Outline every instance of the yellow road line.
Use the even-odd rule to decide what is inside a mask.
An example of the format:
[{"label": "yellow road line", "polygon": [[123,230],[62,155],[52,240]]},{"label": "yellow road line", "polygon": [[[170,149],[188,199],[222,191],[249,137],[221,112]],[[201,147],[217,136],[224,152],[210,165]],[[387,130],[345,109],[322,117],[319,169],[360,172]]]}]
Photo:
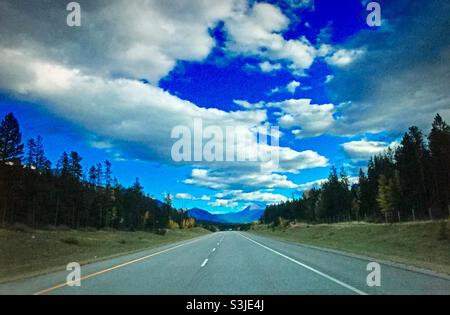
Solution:
[{"label": "yellow road line", "polygon": [[[80,278],[81,281],[100,275],[109,272],[126,266],[152,257],[165,253],[186,245],[191,244],[198,241],[205,236],[201,236],[201,237],[185,243],[166,249],[146,256],[130,261],[112,267],[90,274]],[[65,282],[43,290],[33,293],[33,295],[43,295],[56,290],[63,287],[67,286],[71,282]]]}]

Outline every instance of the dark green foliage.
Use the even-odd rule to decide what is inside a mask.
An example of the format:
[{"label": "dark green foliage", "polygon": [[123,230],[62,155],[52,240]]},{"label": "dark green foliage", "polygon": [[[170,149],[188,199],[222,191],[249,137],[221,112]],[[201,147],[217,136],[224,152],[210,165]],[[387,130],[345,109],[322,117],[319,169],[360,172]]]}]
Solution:
[{"label": "dark green foliage", "polygon": [[43,140],[41,136],[37,136],[36,139],[32,138],[27,141],[27,153],[24,161],[26,166],[40,171],[49,171],[51,167],[51,163],[45,156],[45,152],[43,144]]},{"label": "dark green foliage", "polygon": [[437,114],[432,125],[432,129],[428,137],[431,157],[431,161],[430,166],[432,170],[433,180],[433,194],[432,196],[436,206],[439,207],[442,213],[450,214],[450,128],[445,121],[443,121],[441,115]]},{"label": "dark green foliage", "polygon": [[262,220],[265,223],[270,223],[276,226],[285,225],[290,221],[319,222],[332,223],[330,222],[345,221],[351,219],[356,219],[358,215],[357,198],[356,188],[350,185],[349,180],[343,168],[338,176],[336,167],[332,167],[329,177],[319,188],[313,188],[304,192],[302,197],[297,199],[293,199],[277,205],[272,205],[267,207]]},{"label": "dark green foliage", "polygon": [[25,160],[25,165],[30,168],[35,167],[36,163],[36,144],[34,139],[32,138],[27,141],[27,154]]},{"label": "dark green foliage", "polygon": [[396,166],[399,172],[401,192],[404,201],[403,205],[405,209],[415,209],[417,215],[421,217],[426,217],[428,212],[428,208],[431,207],[431,185],[430,158],[429,152],[425,145],[422,133],[417,127],[413,126],[404,135],[400,145],[395,154]]},{"label": "dark green foliage", "polygon": [[107,160],[107,161],[104,162],[105,170],[104,176],[105,186],[107,187],[111,187],[112,179],[112,166],[111,162]]},{"label": "dark green foliage", "polygon": [[70,172],[70,163],[68,154],[65,152],[63,152],[60,158],[57,163],[57,171],[60,176],[65,177],[69,176]]},{"label": "dark green foliage", "polygon": [[215,223],[204,221],[197,221],[196,223],[198,227],[199,226],[212,232],[223,231],[229,231],[233,230],[238,231],[246,231],[250,230],[251,224],[241,224],[227,223],[213,222]]},{"label": "dark green foliage", "polygon": [[[172,206],[169,195],[161,208],[154,199],[144,193],[143,189],[137,178],[134,185],[129,188],[122,187],[112,176],[112,164],[108,161],[104,162],[104,169],[101,162],[90,168],[88,174],[84,174],[82,166],[82,158],[77,152],[73,151],[68,155],[65,151],[58,161],[56,171],[51,171],[50,162],[45,156],[42,138],[40,136],[27,142],[27,153],[24,160],[26,167],[22,166],[19,158],[21,154],[20,132],[18,123],[11,114],[5,117],[3,124],[14,130],[7,132],[14,141],[8,141],[7,158],[0,163],[0,224],[4,226],[9,225],[36,227],[44,228],[50,226],[56,227],[65,226],[72,229],[97,229],[112,228],[130,230],[149,229],[164,233],[167,223],[171,220],[179,225],[188,218],[185,212],[176,210]],[[11,143],[15,143],[16,149],[10,149]],[[71,242],[66,240],[60,240],[67,243]]]},{"label": "dark green foliage", "polygon": [[351,205],[351,194],[348,179],[343,170],[342,171],[340,176],[338,176],[336,168],[332,167],[332,169],[328,180],[323,183],[321,189],[321,194],[317,206],[318,216],[322,218],[337,218],[340,216],[346,216],[350,215]]},{"label": "dark green foliage", "polygon": [[70,154],[69,164],[70,169],[70,173],[75,179],[79,180],[82,178],[83,172],[81,164],[82,159],[77,152],[72,151]]},{"label": "dark green foliage", "polygon": [[429,142],[427,147],[422,132],[418,127],[413,126],[405,133],[399,146],[395,150],[389,149],[384,153],[374,156],[368,161],[367,174],[361,169],[359,173],[358,184],[351,186],[343,168],[339,175],[335,167],[332,168],[329,177],[320,187],[305,191],[302,197],[298,199],[294,198],[281,204],[268,206],[262,218],[263,222],[277,226],[284,220],[323,223],[331,223],[352,220],[362,220],[380,222],[388,221],[392,222],[415,219],[446,218],[450,213],[450,127],[443,121],[441,116],[436,115],[431,131],[428,137]]},{"label": "dark green foliage", "polygon": [[19,124],[17,120],[12,113],[8,113],[1,122],[0,127],[0,162],[20,162],[21,158],[22,158],[24,146],[22,142],[22,136],[20,131]]}]

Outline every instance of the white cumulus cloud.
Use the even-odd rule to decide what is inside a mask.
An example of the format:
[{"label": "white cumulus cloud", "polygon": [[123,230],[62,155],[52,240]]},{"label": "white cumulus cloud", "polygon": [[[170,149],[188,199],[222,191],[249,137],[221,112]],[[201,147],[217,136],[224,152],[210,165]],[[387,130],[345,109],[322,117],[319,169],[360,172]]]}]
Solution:
[{"label": "white cumulus cloud", "polygon": [[233,190],[229,191],[225,191],[222,193],[216,194],[216,198],[227,198],[233,201],[242,201],[259,202],[269,204],[284,202],[288,200],[288,198],[281,194],[277,194],[269,192],[256,190],[256,191],[245,192],[241,190]]},{"label": "white cumulus cloud", "polygon": [[300,82],[293,80],[295,81],[291,81],[286,87],[286,88],[289,92],[293,94],[300,85]]},{"label": "white cumulus cloud", "polygon": [[343,149],[348,155],[352,160],[366,160],[373,156],[381,153],[385,151],[390,147],[393,148],[399,144],[396,142],[389,143],[378,141],[370,141],[366,139],[362,139],[362,140],[346,142],[341,145]]},{"label": "white cumulus cloud", "polygon": [[361,49],[353,49],[349,50],[345,49],[339,49],[333,53],[329,56],[325,58],[327,62],[331,65],[339,67],[344,67],[350,64],[355,61],[358,57],[362,55],[364,51]]},{"label": "white cumulus cloud", "polygon": [[[228,19],[225,20],[225,27],[227,34],[227,48],[232,52],[240,54],[253,55],[268,59],[275,62],[283,60],[290,64],[290,68],[297,72],[301,72],[311,66],[317,54],[315,47],[304,37],[286,40],[281,33],[288,28],[290,22],[288,17],[286,17],[278,7],[267,3],[255,3],[254,5]],[[268,70],[268,64],[265,64],[266,69]]]},{"label": "white cumulus cloud", "polygon": [[276,71],[281,69],[282,67],[280,63],[271,63],[267,61],[265,61],[258,64],[261,70],[262,71],[267,73],[268,72]]},{"label": "white cumulus cloud", "polygon": [[233,15],[241,0],[222,0],[212,4],[208,1],[199,0],[181,1],[174,0],[96,1],[89,1],[81,3],[81,26],[78,31],[66,26],[64,17],[68,14],[64,5],[57,5],[52,1],[24,2],[20,1],[6,0],[0,4],[0,42],[10,44],[12,48],[33,51],[41,57],[57,60],[91,73],[113,76],[122,76],[149,80],[154,83],[171,71],[178,60],[200,61],[206,58],[216,43],[208,31],[221,20]]}]

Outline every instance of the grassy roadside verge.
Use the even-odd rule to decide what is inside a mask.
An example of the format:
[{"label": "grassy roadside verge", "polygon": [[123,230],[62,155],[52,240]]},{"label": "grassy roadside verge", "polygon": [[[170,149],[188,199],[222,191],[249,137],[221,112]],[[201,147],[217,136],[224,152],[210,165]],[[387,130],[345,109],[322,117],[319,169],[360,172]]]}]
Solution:
[{"label": "grassy roadside verge", "polygon": [[37,230],[26,232],[21,232],[4,229],[0,229],[0,282],[12,280],[63,269],[68,262],[75,261],[84,264],[145,249],[154,248],[166,244],[200,236],[211,232],[201,228],[168,230],[165,236],[147,232],[101,231],[88,232],[84,231],[49,231]]},{"label": "grassy roadside verge", "polygon": [[395,224],[347,223],[342,223],[327,225],[314,225],[298,224],[283,228],[273,228],[263,225],[257,225],[249,232],[264,236],[306,244],[339,250],[352,253],[428,269],[438,272],[450,274],[450,221],[442,221],[405,223]]}]

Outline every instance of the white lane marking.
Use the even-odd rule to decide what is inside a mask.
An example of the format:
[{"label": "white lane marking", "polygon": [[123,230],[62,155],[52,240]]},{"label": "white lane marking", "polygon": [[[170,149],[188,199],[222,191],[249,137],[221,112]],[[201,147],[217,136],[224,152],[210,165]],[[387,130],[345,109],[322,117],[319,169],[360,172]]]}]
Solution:
[{"label": "white lane marking", "polygon": [[217,245],[218,247],[220,244],[220,242],[218,242]]},{"label": "white lane marking", "polygon": [[214,252],[216,249],[217,248],[213,248],[212,252]]},{"label": "white lane marking", "polygon": [[[194,239],[190,241],[185,242],[176,246],[172,247],[166,249],[146,256],[126,262],[94,273],[85,276],[80,278],[80,280],[84,280],[106,273],[126,266],[161,254],[171,251],[178,248],[198,241],[209,235],[204,235],[206,236],[201,236]],[[42,295],[58,289],[67,286],[67,282],[42,290],[32,294],[35,295]]]},{"label": "white lane marking", "polygon": [[319,275],[340,285],[358,294],[363,295],[368,295],[367,293],[355,288],[354,287],[343,282],[318,270],[315,269],[290,257],[283,254],[254,240],[239,233],[239,235],[256,244],[276,254],[309,270]]},{"label": "white lane marking", "polygon": [[207,264],[208,260],[209,259],[205,259],[201,265],[201,267],[203,267]]}]

